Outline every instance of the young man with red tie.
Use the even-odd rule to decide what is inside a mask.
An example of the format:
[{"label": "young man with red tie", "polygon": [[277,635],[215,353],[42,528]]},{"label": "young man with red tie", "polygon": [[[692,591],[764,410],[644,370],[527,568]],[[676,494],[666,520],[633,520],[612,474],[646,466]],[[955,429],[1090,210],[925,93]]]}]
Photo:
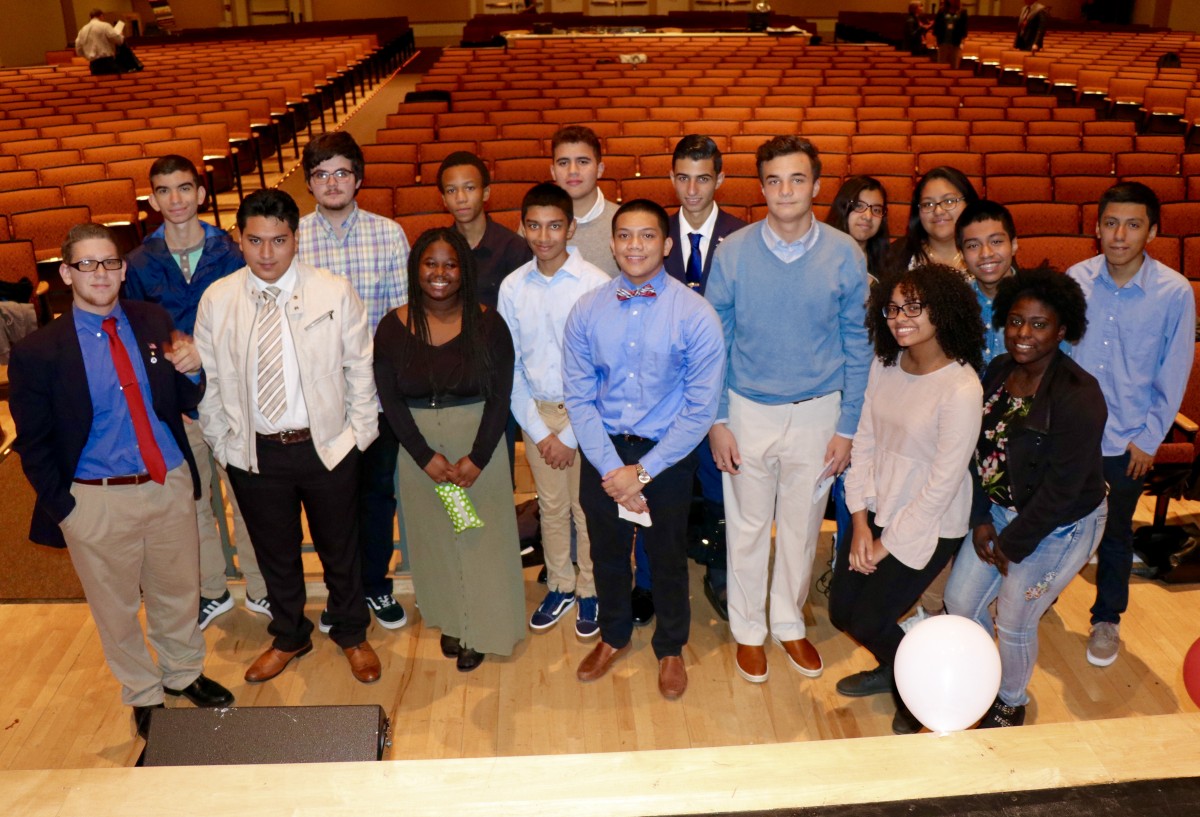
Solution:
[{"label": "young man with red tie", "polygon": [[[41,544],[67,548],[85,593],[109,667],[122,686],[123,703],[132,706],[137,732],[146,737],[152,710],[163,706],[164,694],[183,696],[198,706],[230,706],[234,699],[228,690],[201,674],[206,646],[195,615],[199,602],[199,547],[194,505],[201,492],[196,467],[183,426],[182,414],[195,408],[203,391],[200,358],[190,339],[174,331],[169,314],[157,305],[117,299],[126,267],[110,230],[97,224],[80,224],[70,230],[63,247],[60,274],[73,293],[72,309],[15,347],[10,364],[10,404],[18,435],[14,444],[37,499],[29,538]],[[137,614],[144,599],[148,627],[144,635]],[[157,656],[156,662],[146,647],[147,637]]]}]

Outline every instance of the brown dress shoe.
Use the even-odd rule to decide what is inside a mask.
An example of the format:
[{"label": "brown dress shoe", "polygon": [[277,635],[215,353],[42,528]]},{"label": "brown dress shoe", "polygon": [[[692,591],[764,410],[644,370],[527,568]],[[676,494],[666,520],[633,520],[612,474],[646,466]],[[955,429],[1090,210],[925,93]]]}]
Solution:
[{"label": "brown dress shoe", "polygon": [[629,643],[620,648],[614,648],[601,640],[596,646],[582,661],[577,670],[577,678],[582,682],[589,682],[594,681],[604,676],[615,662],[629,650]]},{"label": "brown dress shoe", "polygon": [[739,675],[750,683],[763,683],[768,679],[769,673],[765,650],[762,646],[736,644],[736,668]]},{"label": "brown dress shoe", "polygon": [[373,683],[381,677],[381,663],[376,653],[366,640],[357,645],[342,649],[348,660],[354,677],[362,683]]},{"label": "brown dress shoe", "polygon": [[805,676],[811,678],[819,677],[823,671],[823,664],[820,654],[807,638],[783,641],[775,639],[778,644],[783,648],[793,668]]},{"label": "brown dress shoe", "polygon": [[685,666],[681,656],[668,656],[661,659],[660,663],[658,684],[660,692],[666,700],[675,700],[682,696],[687,688],[687,675]]},{"label": "brown dress shoe", "polygon": [[283,651],[272,647],[265,651],[250,667],[246,672],[244,677],[247,682],[254,683],[264,682],[277,676],[294,659],[312,652],[313,646],[311,642],[296,651]]}]

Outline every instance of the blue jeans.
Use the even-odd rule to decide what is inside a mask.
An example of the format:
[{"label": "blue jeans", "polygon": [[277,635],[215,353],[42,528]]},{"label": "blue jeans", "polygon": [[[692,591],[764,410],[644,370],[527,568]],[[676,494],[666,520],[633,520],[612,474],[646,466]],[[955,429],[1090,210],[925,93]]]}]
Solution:
[{"label": "blue jeans", "polygon": [[[1002,671],[999,698],[1007,706],[1024,706],[1028,701],[1027,689],[1038,653],[1037,630],[1041,617],[1084,565],[1097,547],[1104,530],[1107,514],[1107,502],[1102,502],[1091,513],[1076,522],[1056,528],[1020,563],[1010,562],[1007,576],[1002,576],[995,566],[982,562],[977,555],[969,535],[955,561],[945,596],[948,613],[973,619],[990,634],[998,632]],[[1015,511],[993,504],[990,512],[997,535],[1018,515]],[[997,600],[998,615],[993,624],[988,608],[993,600]]]}]

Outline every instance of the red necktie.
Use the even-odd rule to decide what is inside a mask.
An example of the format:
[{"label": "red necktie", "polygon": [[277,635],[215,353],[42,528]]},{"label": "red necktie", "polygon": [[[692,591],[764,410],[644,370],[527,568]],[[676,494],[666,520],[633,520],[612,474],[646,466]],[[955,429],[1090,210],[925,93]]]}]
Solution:
[{"label": "red necktie", "polygon": [[140,387],[137,381],[133,365],[124,345],[117,335],[117,323],[115,318],[110,317],[102,320],[102,329],[109,337],[109,347],[122,391],[128,406],[141,456],[152,479],[159,484],[164,484],[167,472],[166,466],[160,449],[155,439]]}]

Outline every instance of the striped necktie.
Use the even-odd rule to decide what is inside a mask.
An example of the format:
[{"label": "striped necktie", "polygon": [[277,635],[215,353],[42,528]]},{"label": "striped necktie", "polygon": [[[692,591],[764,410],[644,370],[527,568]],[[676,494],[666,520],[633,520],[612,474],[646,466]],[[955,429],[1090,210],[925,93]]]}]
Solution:
[{"label": "striped necktie", "polygon": [[257,319],[258,349],[258,407],[264,418],[273,425],[277,424],[286,410],[286,392],[283,365],[282,332],[282,315],[276,299],[281,291],[278,287],[268,286],[260,296],[260,304]]}]

